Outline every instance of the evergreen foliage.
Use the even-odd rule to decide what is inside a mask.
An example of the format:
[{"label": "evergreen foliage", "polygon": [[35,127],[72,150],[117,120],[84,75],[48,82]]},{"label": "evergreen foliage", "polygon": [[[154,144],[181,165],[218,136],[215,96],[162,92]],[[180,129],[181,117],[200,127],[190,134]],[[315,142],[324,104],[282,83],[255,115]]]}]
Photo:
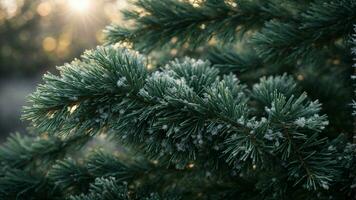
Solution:
[{"label": "evergreen foliage", "polygon": [[[84,53],[81,58],[58,68],[59,75],[47,73],[44,77],[44,81],[29,98],[29,105],[24,108],[23,119],[30,121],[33,129],[38,133],[37,137],[12,136],[0,149],[0,197],[4,199],[27,199],[114,200],[145,199],[149,200],[172,199],[354,199],[356,149],[352,143],[353,127],[351,102],[353,97],[350,77],[352,62],[349,39],[356,19],[356,0],[309,1],[253,0],[232,1],[212,0],[190,2],[174,0],[137,0],[136,5],[141,11],[125,11],[127,18],[136,21],[135,27],[128,28],[113,24],[106,29],[107,44]],[[183,57],[152,67],[155,63],[148,56],[156,54],[163,56],[165,48],[180,48],[184,57],[190,54],[211,60]],[[133,43],[133,48],[147,55],[120,46],[126,42]],[[103,148],[98,147],[101,139],[106,142]],[[108,148],[109,141],[114,144],[114,148]],[[202,56],[199,48],[206,50]]]}]

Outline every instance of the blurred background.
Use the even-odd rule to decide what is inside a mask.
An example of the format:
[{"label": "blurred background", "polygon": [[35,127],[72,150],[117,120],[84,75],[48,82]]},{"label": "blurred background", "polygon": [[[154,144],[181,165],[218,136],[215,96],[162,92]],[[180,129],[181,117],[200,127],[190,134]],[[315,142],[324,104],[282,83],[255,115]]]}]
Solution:
[{"label": "blurred background", "polygon": [[27,124],[20,120],[22,106],[26,103],[26,96],[35,90],[36,85],[40,83],[42,75],[47,71],[55,72],[55,67],[70,61],[74,58],[79,56],[84,50],[93,48],[102,43],[103,39],[102,31],[104,27],[112,22],[119,23],[123,20],[119,10],[127,8],[128,4],[125,0],[0,0],[0,141],[3,141],[8,134],[15,132],[25,133]]}]

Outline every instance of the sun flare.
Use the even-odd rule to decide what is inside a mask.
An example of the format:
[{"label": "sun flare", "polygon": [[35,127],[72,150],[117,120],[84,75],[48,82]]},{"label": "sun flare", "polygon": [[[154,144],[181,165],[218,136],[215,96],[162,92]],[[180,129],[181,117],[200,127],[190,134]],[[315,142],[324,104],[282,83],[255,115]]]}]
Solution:
[{"label": "sun flare", "polygon": [[69,6],[71,9],[72,10],[80,13],[84,13],[84,12],[88,11],[91,5],[91,1],[89,0],[68,0]]}]

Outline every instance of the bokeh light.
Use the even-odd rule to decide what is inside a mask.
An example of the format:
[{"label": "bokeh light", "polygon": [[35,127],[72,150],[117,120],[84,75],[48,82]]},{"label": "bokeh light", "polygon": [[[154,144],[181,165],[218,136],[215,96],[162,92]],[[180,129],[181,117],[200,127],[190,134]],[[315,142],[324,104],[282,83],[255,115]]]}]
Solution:
[{"label": "bokeh light", "polygon": [[52,37],[47,37],[43,40],[42,45],[44,50],[48,52],[55,50],[55,49],[57,45],[56,39],[55,39]]},{"label": "bokeh light", "polygon": [[48,2],[43,2],[39,4],[37,8],[37,12],[39,15],[43,17],[49,15],[52,10],[52,7],[50,3]]}]

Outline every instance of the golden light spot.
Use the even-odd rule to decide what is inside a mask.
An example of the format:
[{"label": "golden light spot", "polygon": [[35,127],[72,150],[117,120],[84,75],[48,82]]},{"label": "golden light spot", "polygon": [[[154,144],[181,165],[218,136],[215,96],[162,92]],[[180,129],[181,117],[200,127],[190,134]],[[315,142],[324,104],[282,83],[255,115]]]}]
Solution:
[{"label": "golden light spot", "polygon": [[189,49],[189,45],[190,46],[188,42],[187,42],[183,44],[183,48],[187,49],[188,47]]},{"label": "golden light spot", "polygon": [[340,63],[340,59],[336,59],[331,62],[335,65],[341,64]]},{"label": "golden light spot", "polygon": [[190,168],[190,169],[194,167],[194,163],[190,163],[189,165],[188,163],[188,168]]},{"label": "golden light spot", "polygon": [[136,10],[139,14],[140,17],[143,17],[149,15],[151,14],[144,9],[140,8],[136,9]]},{"label": "golden light spot", "polygon": [[204,2],[204,0],[189,0],[189,2],[192,6],[196,8],[201,7]]},{"label": "golden light spot", "polygon": [[121,41],[123,42],[119,42],[114,45],[115,48],[120,48],[118,47],[122,48],[126,48],[131,49],[133,48],[133,43],[131,42]]},{"label": "golden light spot", "polygon": [[55,39],[52,37],[47,37],[43,40],[42,45],[43,49],[48,52],[50,52],[56,49],[57,43],[56,39]]},{"label": "golden light spot", "polygon": [[213,37],[208,41],[208,45],[213,46],[217,44],[217,39],[214,37]]},{"label": "golden light spot", "polygon": [[53,119],[54,117],[54,112],[49,112],[48,114],[47,112],[47,116],[49,119]]},{"label": "golden light spot", "polygon": [[177,43],[178,39],[177,37],[172,37],[171,40],[172,45],[173,44]]},{"label": "golden light spot", "polygon": [[148,64],[147,67],[148,71],[149,70],[153,68],[153,65],[152,64]]},{"label": "golden light spot", "polygon": [[255,165],[252,166],[253,170],[256,170],[257,166]]},{"label": "golden light spot", "polygon": [[297,80],[302,81],[304,80],[304,76],[300,74],[297,76]]},{"label": "golden light spot", "polygon": [[158,160],[153,160],[152,163],[156,165],[158,164]]},{"label": "golden light spot", "polygon": [[236,6],[237,8],[237,2],[236,4],[235,0],[227,0],[223,1],[226,2],[224,3],[230,6],[235,8]]},{"label": "golden light spot", "polygon": [[174,48],[175,49],[171,49],[170,54],[173,56],[177,55],[178,51],[178,50]]},{"label": "golden light spot", "polygon": [[201,24],[200,27],[203,31],[206,27],[206,25],[205,24]]},{"label": "golden light spot", "polygon": [[52,7],[50,3],[48,2],[44,2],[40,3],[37,7],[37,13],[41,16],[43,17],[49,15],[51,13],[52,9]]},{"label": "golden light spot", "polygon": [[71,115],[78,107],[78,105],[76,104],[72,106],[70,106],[67,108]]}]

